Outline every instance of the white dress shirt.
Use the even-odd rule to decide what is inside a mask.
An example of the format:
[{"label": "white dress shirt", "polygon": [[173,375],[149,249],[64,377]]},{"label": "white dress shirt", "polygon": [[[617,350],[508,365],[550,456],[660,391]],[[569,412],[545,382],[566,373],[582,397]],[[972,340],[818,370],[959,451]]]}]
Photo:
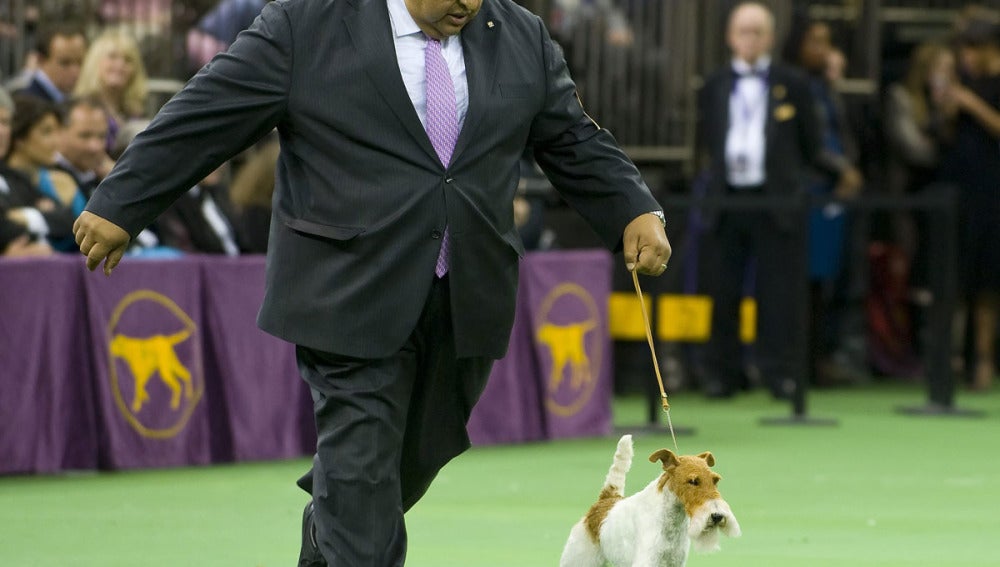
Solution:
[{"label": "white dress shirt", "polygon": [[[227,256],[239,256],[239,250],[238,245],[236,244],[232,228],[212,196],[210,192],[204,191],[204,196],[202,200],[201,209],[203,217],[220,240],[224,251]],[[190,190],[190,195],[196,198],[200,197],[203,191],[201,187],[197,185]]]},{"label": "white dress shirt", "polygon": [[[426,127],[426,98],[425,49],[427,38],[409,13],[404,0],[387,0],[388,8],[392,26],[397,60],[406,89],[421,122]],[[463,48],[459,36],[455,35],[442,40],[442,54],[448,66],[454,87],[458,113],[459,129],[463,125],[469,102],[469,94]]]},{"label": "white dress shirt", "polygon": [[769,57],[763,57],[752,67],[744,61],[733,59],[732,69],[738,76],[735,80],[729,103],[729,126],[725,149],[727,172],[727,181],[733,188],[761,186],[766,182],[766,148],[765,129],[767,122],[768,96],[768,83],[766,76],[771,61]]}]

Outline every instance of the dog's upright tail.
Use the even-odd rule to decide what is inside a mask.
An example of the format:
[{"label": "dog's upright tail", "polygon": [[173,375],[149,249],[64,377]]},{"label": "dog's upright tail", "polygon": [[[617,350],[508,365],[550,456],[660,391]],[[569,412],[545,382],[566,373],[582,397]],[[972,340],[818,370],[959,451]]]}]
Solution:
[{"label": "dog's upright tail", "polygon": [[612,464],[607,475],[602,493],[602,496],[613,494],[620,497],[624,497],[624,493],[626,476],[630,469],[634,455],[633,444],[631,435],[625,435],[619,440]]}]

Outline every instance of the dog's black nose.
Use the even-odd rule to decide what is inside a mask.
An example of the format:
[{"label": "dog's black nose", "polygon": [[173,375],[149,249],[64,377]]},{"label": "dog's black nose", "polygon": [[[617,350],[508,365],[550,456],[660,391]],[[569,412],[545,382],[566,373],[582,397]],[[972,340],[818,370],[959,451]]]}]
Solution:
[{"label": "dog's black nose", "polygon": [[710,517],[713,524],[716,525],[723,521],[724,519],[724,515],[722,514],[716,513],[712,513]]}]

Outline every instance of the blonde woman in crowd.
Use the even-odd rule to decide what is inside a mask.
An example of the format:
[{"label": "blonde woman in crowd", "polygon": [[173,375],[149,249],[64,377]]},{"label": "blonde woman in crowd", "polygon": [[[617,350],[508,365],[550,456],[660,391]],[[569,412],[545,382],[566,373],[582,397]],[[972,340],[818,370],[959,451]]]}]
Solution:
[{"label": "blonde woman in crowd", "polygon": [[144,117],[148,95],[147,76],[136,40],[129,35],[119,31],[107,31],[98,38],[91,47],[85,59],[75,91],[75,96],[90,96],[97,97],[103,101],[107,109],[109,122],[108,151],[112,151],[118,132],[126,122]]},{"label": "blonde woman in crowd", "polygon": [[[955,55],[950,46],[940,43],[927,43],[918,47],[912,55],[908,71],[903,80],[890,86],[885,99],[886,134],[890,152],[887,173],[887,186],[892,195],[905,195],[921,191],[938,179],[942,155],[954,136],[958,108],[949,96],[952,86],[958,83]],[[928,274],[926,253],[928,233],[922,215],[901,212],[893,216],[894,238],[913,263],[917,287],[925,287]]]}]

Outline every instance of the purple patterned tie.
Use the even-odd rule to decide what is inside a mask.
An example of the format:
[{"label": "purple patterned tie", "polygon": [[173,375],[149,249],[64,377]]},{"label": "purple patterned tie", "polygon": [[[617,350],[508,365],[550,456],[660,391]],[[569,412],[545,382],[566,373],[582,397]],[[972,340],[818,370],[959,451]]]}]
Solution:
[{"label": "purple patterned tie", "polygon": [[[426,105],[425,128],[434,149],[443,165],[448,168],[459,133],[459,122],[454,87],[448,66],[442,54],[442,45],[439,40],[428,37],[425,52],[426,96]],[[438,277],[442,277],[448,272],[450,239],[447,227],[445,228],[435,272]]]}]

